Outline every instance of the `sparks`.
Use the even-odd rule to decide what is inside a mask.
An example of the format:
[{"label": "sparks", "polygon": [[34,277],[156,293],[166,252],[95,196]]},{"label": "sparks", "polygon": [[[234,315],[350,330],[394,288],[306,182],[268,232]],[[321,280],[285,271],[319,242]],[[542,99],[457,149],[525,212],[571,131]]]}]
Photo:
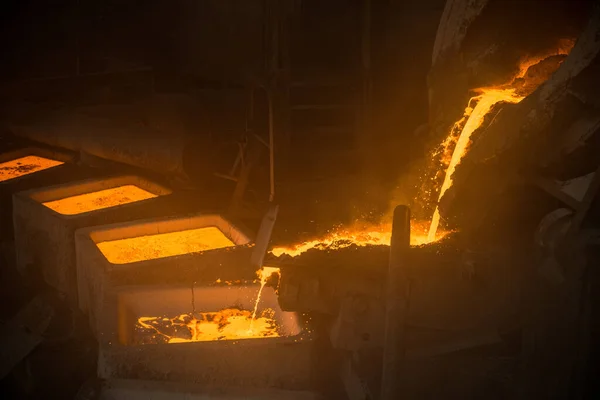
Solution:
[{"label": "sparks", "polygon": [[[485,118],[495,105],[502,102],[515,104],[520,102],[544,81],[534,80],[525,93],[523,89],[517,92],[517,82],[526,77],[530,68],[553,56],[562,55],[568,55],[576,41],[569,39],[561,39],[554,48],[544,53],[524,58],[520,61],[517,72],[507,84],[499,86],[474,90],[478,95],[471,98],[468,103],[462,118],[454,124],[451,132],[442,144],[443,154],[442,160],[447,166],[444,179],[438,195],[437,204],[431,222],[428,234],[428,242],[435,241],[440,221],[439,203],[448,189],[452,186],[455,169],[467,152],[473,133],[482,126]],[[455,140],[454,132],[460,131],[460,135]],[[452,155],[448,160],[448,156],[453,145]],[[476,107],[472,107],[472,102],[477,102]]]},{"label": "sparks", "polygon": [[[445,174],[444,180],[438,196],[438,203],[453,183],[452,177],[457,166],[466,153],[473,133],[482,125],[485,118],[495,104],[500,102],[517,103],[521,101],[524,97],[516,94],[514,89],[501,89],[491,88],[489,89],[480,89],[481,94],[469,100],[469,104],[473,101],[477,101],[477,105],[473,108],[469,107],[465,110],[466,122],[457,141]],[[428,241],[431,242],[435,240],[440,220],[439,207],[436,206],[428,234]],[[455,127],[463,121],[464,119],[456,123]]]}]

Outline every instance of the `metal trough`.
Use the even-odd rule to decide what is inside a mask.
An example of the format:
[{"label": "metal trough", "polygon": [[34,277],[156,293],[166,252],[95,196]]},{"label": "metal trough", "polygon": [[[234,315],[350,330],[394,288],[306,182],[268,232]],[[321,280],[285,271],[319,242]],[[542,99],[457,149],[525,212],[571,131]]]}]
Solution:
[{"label": "metal trough", "polygon": [[89,314],[90,325],[100,341],[105,343],[104,333],[109,326],[114,327],[114,316],[117,308],[116,290],[124,286],[132,286],[181,284],[190,285],[194,282],[205,284],[220,279],[229,281],[255,278],[255,272],[250,267],[249,262],[251,249],[249,237],[220,215],[199,215],[181,217],[156,218],[78,230],[76,234],[77,268],[80,310]]},{"label": "metal trough", "polygon": [[12,240],[13,236],[12,223],[12,197],[14,193],[45,186],[59,184],[91,177],[95,171],[76,165],[76,154],[67,152],[61,152],[40,147],[25,147],[11,150],[0,154],[0,224],[5,227],[0,234],[0,241]]},{"label": "metal trough", "polygon": [[[74,305],[77,301],[76,268],[74,234],[77,229],[85,227],[105,224],[164,214],[167,210],[169,189],[136,176],[121,176],[59,185],[17,193],[13,197],[13,215],[17,269],[23,274],[41,274],[47,283],[68,297]],[[134,195],[130,196],[126,190],[133,188]]]},{"label": "metal trough", "polygon": [[[81,309],[89,313],[90,323],[99,340],[100,350],[98,372],[100,379],[128,379],[196,384],[209,391],[213,388],[275,388],[283,390],[306,390],[311,387],[313,355],[307,322],[296,313],[281,311],[274,288],[264,286],[260,300],[256,303],[261,285],[256,280],[256,272],[250,264],[250,238],[220,215],[194,215],[185,217],[153,219],[82,229],[76,233],[80,304]],[[204,241],[196,233],[205,229],[213,229],[207,250],[194,251]],[[214,241],[218,231],[230,244]],[[169,246],[171,233],[177,240],[177,246]],[[145,251],[150,247],[156,249],[155,254]],[[251,315],[256,305],[256,319]]]},{"label": "metal trough", "polygon": [[187,312],[194,315],[235,307],[245,310],[253,310],[260,284],[248,285],[208,287],[195,288],[193,298],[191,288],[184,286],[175,287],[157,286],[142,288],[129,287],[117,290],[117,314],[115,330],[100,344],[99,377],[103,379],[137,379],[194,383],[207,387],[222,387],[271,388],[294,390],[306,390],[311,388],[312,355],[310,335],[304,322],[296,313],[283,311],[279,308],[275,291],[268,287],[263,290],[257,315],[261,315],[264,310],[270,310],[277,325],[278,337],[257,337],[234,340],[217,340],[185,342],[138,344],[140,339],[135,329],[140,317],[149,316],[172,316]]}]

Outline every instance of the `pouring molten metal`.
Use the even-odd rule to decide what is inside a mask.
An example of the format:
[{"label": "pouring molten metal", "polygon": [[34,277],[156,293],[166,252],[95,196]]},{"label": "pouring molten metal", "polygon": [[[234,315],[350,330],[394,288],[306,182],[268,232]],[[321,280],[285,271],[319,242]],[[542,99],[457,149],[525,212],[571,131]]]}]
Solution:
[{"label": "pouring molten metal", "polygon": [[258,308],[260,303],[262,292],[269,278],[274,274],[279,273],[279,268],[264,267],[257,271],[257,275],[260,279],[260,287],[258,291],[253,311],[232,307],[214,312],[192,312],[171,318],[167,317],[139,317],[135,328],[139,338],[138,343],[143,344],[164,342],[169,343],[183,343],[205,341],[250,339],[274,337],[279,337],[278,326],[274,317],[274,309],[264,309],[258,316]]},{"label": "pouring molten metal", "polygon": [[[556,49],[541,55],[527,58],[521,61],[518,72],[507,84],[493,87],[475,89],[478,95],[471,98],[468,103],[463,117],[454,124],[450,134],[442,145],[444,155],[449,154],[449,150],[453,147],[452,154],[449,160],[444,160],[447,167],[442,185],[439,191],[438,202],[442,199],[447,190],[453,185],[452,177],[458,164],[466,154],[474,132],[482,126],[486,117],[495,105],[502,102],[514,104],[518,103],[534,91],[544,81],[535,76],[528,76],[529,69],[554,56],[563,55],[568,55],[574,45],[574,41],[568,40],[560,40]],[[432,219],[427,238],[428,242],[435,241],[440,219],[439,207],[436,206]],[[561,65],[556,63],[551,73]],[[453,133],[460,131],[458,137]],[[475,101],[476,105],[472,106]]]},{"label": "pouring molten metal", "polygon": [[[574,40],[564,39],[546,53],[525,58],[520,62],[517,73],[505,84],[491,87],[475,89],[475,95],[469,101],[462,118],[454,124],[450,133],[433,154],[431,159],[440,159],[444,177],[441,187],[436,187],[437,180],[433,179],[434,185],[427,184],[426,193],[438,193],[437,204],[453,183],[452,178],[457,166],[468,151],[473,133],[482,126],[486,118],[498,103],[519,103],[541,85],[560,65],[564,58],[574,46]],[[322,237],[289,246],[274,247],[271,252],[276,257],[284,255],[295,257],[311,249],[332,250],[344,248],[351,246],[389,245],[391,237],[391,223],[383,223],[365,227],[336,229]],[[416,221],[411,223],[411,245],[415,246],[427,244],[443,238],[450,232],[439,230],[440,214],[437,205],[430,221]],[[552,61],[552,57],[560,57],[556,62],[549,62],[542,65],[546,60]]]}]

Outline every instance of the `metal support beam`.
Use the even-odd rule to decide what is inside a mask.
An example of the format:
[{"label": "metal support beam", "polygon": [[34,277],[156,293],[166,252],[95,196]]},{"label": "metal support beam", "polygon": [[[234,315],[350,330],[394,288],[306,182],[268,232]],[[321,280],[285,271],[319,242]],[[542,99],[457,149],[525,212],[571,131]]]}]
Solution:
[{"label": "metal support beam", "polygon": [[410,285],[407,273],[407,267],[406,263],[408,252],[410,248],[410,209],[406,206],[397,206],[394,212],[386,296],[385,335],[384,346],[383,369],[381,387],[381,400],[394,400],[400,398],[400,375],[405,352],[405,328],[410,296]]}]

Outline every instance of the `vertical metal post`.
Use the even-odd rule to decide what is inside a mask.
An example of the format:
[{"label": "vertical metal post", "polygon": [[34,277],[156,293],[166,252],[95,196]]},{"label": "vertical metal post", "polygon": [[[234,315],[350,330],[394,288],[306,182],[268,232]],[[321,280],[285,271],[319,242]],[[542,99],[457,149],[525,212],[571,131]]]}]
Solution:
[{"label": "vertical metal post", "polygon": [[380,400],[395,400],[400,398],[400,380],[401,368],[405,350],[405,324],[409,303],[410,289],[407,271],[407,257],[410,246],[410,209],[406,206],[400,205],[394,211],[387,285],[386,298],[385,331],[383,363]]},{"label": "vertical metal post", "polygon": [[79,77],[80,73],[80,51],[81,47],[80,42],[80,34],[81,15],[80,0],[77,0],[76,3],[76,23],[75,21],[76,27],[75,37],[76,43],[76,49],[75,72],[75,76]]},{"label": "vertical metal post", "polygon": [[279,127],[279,116],[280,108],[278,92],[279,92],[279,82],[281,62],[280,45],[280,32],[282,20],[282,6],[280,0],[272,0],[267,2],[267,14],[268,52],[267,73],[268,77],[267,90],[268,114],[269,146],[269,164],[270,188],[269,201],[272,203],[275,197],[275,130],[279,128],[274,125],[277,123]]},{"label": "vertical metal post", "polygon": [[370,135],[372,120],[371,110],[372,96],[372,81],[371,77],[372,61],[371,57],[372,27],[372,7],[371,0],[363,0],[363,18],[361,52],[362,66],[362,81],[363,85],[361,125],[362,134]]},{"label": "vertical metal post", "polygon": [[274,170],[275,166],[274,153],[275,153],[274,144],[274,124],[273,93],[269,88],[267,96],[268,97],[269,131],[269,157],[270,179],[270,189],[269,202],[273,203],[275,196],[275,174]]}]

